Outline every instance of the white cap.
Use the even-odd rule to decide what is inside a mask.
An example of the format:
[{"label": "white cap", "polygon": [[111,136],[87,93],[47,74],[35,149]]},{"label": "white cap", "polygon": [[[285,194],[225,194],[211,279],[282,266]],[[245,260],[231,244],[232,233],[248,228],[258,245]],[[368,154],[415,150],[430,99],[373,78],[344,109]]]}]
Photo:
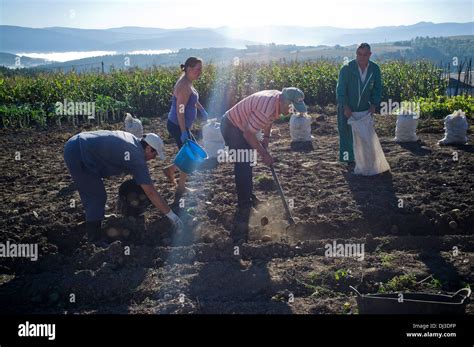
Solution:
[{"label": "white cap", "polygon": [[161,138],[157,135],[153,133],[147,133],[143,139],[144,141],[154,149],[155,149],[159,156],[161,160],[165,160],[164,148],[164,144]]}]

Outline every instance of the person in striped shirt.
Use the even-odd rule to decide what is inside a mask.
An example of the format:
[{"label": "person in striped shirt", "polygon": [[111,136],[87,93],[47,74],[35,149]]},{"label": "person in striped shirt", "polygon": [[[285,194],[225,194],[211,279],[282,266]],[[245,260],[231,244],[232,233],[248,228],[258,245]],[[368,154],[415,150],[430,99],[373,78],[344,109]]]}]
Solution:
[{"label": "person in striped shirt", "polygon": [[[255,93],[245,98],[238,103],[225,113],[221,122],[220,129],[226,144],[229,149],[240,150],[255,150],[261,157],[264,163],[268,166],[272,166],[274,161],[267,149],[269,143],[271,128],[274,121],[279,118],[280,114],[287,115],[295,112],[306,113],[307,109],[304,100],[304,93],[298,88],[291,87],[281,90],[266,90]],[[252,166],[249,160],[245,161],[235,161],[234,166],[235,181],[238,199],[238,208],[244,210],[257,206],[258,200],[253,193],[252,170]],[[257,138],[257,133],[263,129],[263,140],[260,142]],[[247,158],[253,157],[248,154]]]}]

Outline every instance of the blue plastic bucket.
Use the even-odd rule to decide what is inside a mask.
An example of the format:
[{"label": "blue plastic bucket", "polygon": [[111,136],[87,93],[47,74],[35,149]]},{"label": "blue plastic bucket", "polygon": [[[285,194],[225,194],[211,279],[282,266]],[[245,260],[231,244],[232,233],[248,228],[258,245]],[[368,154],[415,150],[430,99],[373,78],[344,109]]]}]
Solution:
[{"label": "blue plastic bucket", "polygon": [[174,162],[177,167],[186,174],[190,174],[198,168],[204,161],[208,156],[205,150],[199,146],[196,142],[188,139],[182,147],[176,156]]}]

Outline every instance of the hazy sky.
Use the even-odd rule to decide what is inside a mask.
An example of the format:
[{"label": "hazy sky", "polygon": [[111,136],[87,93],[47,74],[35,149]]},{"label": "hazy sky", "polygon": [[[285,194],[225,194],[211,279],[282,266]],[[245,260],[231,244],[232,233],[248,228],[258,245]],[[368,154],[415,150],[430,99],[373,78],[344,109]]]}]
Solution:
[{"label": "hazy sky", "polygon": [[416,1],[394,0],[363,0],[359,1],[337,0],[316,1],[312,0],[174,0],[139,0],[135,1],[105,0],[96,1],[86,0],[0,0],[0,20],[2,25],[14,25],[32,27],[43,27],[58,26],[82,28],[108,28],[126,26],[134,26],[168,28],[197,27],[286,25],[307,26],[332,26],[350,28],[366,28],[391,25],[409,25],[422,21],[439,22],[468,22],[474,20],[474,0],[422,0]]}]

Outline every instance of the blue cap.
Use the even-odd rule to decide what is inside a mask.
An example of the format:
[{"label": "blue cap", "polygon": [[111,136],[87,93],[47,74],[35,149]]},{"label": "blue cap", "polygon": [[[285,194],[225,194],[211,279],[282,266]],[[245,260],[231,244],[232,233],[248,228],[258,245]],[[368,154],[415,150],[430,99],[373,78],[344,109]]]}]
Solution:
[{"label": "blue cap", "polygon": [[282,90],[282,94],[283,98],[287,101],[290,101],[293,105],[297,112],[303,113],[307,113],[307,108],[304,102],[304,94],[300,89],[293,87],[288,87],[290,88],[285,88]]}]

